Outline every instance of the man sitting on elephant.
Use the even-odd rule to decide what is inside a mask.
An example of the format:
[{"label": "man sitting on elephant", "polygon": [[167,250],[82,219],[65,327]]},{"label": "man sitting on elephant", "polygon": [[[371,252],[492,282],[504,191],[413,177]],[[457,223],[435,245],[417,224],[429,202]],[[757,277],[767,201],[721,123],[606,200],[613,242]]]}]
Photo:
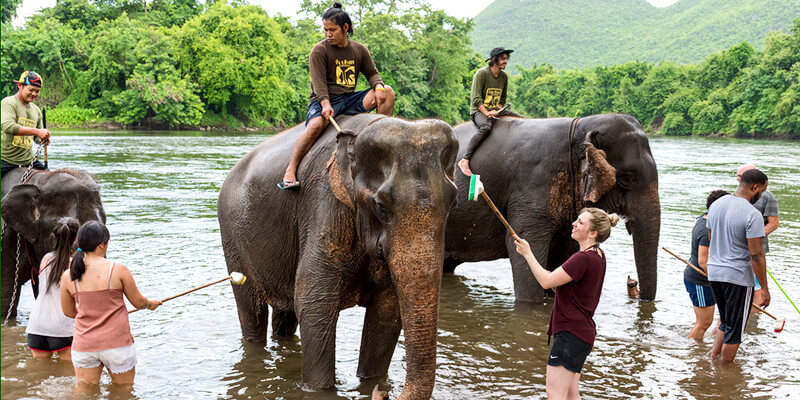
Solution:
[{"label": "man sitting on elephant", "polygon": [[[335,3],[323,15],[323,27],[326,38],[315,45],[309,56],[309,65],[311,81],[311,90],[305,131],[294,143],[290,160],[282,180],[277,186],[282,189],[299,189],[300,183],[297,179],[297,169],[300,162],[328,124],[330,117],[341,115],[352,115],[376,109],[379,114],[392,116],[394,108],[394,93],[391,87],[384,84],[367,48],[363,45],[348,38],[353,32],[352,21],[339,3]],[[359,72],[367,78],[371,89],[355,92]]]},{"label": "man sitting on elephant", "polygon": [[[41,110],[33,103],[39,96],[42,85],[42,78],[36,73],[32,71],[24,71],[17,83],[18,92],[14,95],[4,98],[0,106],[1,111],[2,141],[1,151],[2,167],[1,177],[16,167],[28,167],[35,158],[32,149],[34,135],[44,144],[49,143],[50,134],[48,130],[43,128],[43,115]],[[38,160],[32,164],[35,169],[44,170],[45,166]]]},{"label": "man sitting on elephant", "polygon": [[487,66],[478,70],[473,79],[471,95],[471,119],[478,128],[478,132],[472,138],[463,157],[458,164],[463,174],[470,176],[472,172],[469,165],[469,161],[480,144],[491,131],[494,121],[499,116],[509,116],[520,117],[522,116],[507,109],[506,105],[508,78],[507,74],[503,71],[506,67],[510,54],[514,50],[508,50],[502,47],[497,47],[491,50]]}]

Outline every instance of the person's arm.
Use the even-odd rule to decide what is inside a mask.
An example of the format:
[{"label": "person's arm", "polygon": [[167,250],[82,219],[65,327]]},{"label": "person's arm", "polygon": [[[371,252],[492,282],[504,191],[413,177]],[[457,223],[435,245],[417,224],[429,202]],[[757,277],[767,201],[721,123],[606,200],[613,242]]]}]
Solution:
[{"label": "person's arm", "polygon": [[68,268],[62,275],[61,279],[60,288],[60,293],[61,305],[62,311],[64,315],[70,318],[75,318],[77,315],[77,310],[74,299],[70,290],[71,285],[72,281],[70,277],[70,271]]},{"label": "person's arm", "polygon": [[765,226],[765,234],[768,235],[775,231],[779,226],[779,217],[777,216],[768,216],[767,219],[767,223]]},{"label": "person's arm", "polygon": [[767,283],[766,265],[766,261],[762,243],[762,237],[758,237],[756,238],[749,238],[747,239],[750,256],[751,265],[757,279],[761,286],[762,298],[762,304],[758,304],[762,307],[767,307],[770,302],[770,296]]},{"label": "person's arm", "polygon": [[698,245],[698,266],[708,275],[707,264],[709,252],[709,247],[700,245],[699,247]]},{"label": "person's arm", "polygon": [[[323,100],[329,100],[329,92],[327,85],[327,57],[322,48],[315,47],[309,55],[309,70],[312,89],[316,97],[324,107]],[[329,101],[327,102],[328,106],[330,106]]]},{"label": "person's arm", "polygon": [[533,255],[528,242],[516,236],[515,237],[516,251],[524,257],[527,262],[532,273],[543,289],[548,289],[561,286],[574,280],[560,267],[551,272],[542,267]]},{"label": "person's arm", "polygon": [[11,105],[3,104],[0,113],[0,128],[4,134],[10,134],[13,136],[36,136],[46,145],[49,141],[50,134],[48,129],[44,129],[30,128],[22,126],[17,123],[16,114],[12,106]]},{"label": "person's arm", "polygon": [[370,53],[366,47],[362,47],[363,52],[361,56],[361,73],[366,77],[371,88],[375,89],[379,87],[383,88],[384,84],[379,72],[376,67]]},{"label": "person's arm", "polygon": [[501,108],[505,106],[507,99],[508,79],[506,74],[506,81],[502,90],[501,95],[498,106]]},{"label": "person's arm", "polygon": [[140,293],[132,275],[128,268],[122,264],[117,264],[115,271],[118,271],[119,277],[122,283],[124,293],[129,302],[138,309],[147,308],[154,311],[158,306],[162,304],[160,300],[149,300]]}]

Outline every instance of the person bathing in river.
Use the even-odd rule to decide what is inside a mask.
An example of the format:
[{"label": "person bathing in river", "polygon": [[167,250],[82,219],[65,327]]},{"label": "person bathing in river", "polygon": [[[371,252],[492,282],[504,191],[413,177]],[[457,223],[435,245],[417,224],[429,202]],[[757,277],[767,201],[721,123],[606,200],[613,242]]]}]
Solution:
[{"label": "person bathing in river", "polygon": [[[689,338],[702,341],[706,331],[713,324],[714,316],[715,300],[708,279],[687,265],[684,271],[684,284],[693,305],[696,321],[689,333]],[[691,252],[690,263],[708,273],[707,266],[709,246],[709,239],[706,221],[707,212],[698,217],[692,231],[691,240]],[[730,193],[723,190],[716,190],[707,195],[706,210],[719,198]]]},{"label": "person bathing in river", "polygon": [[[1,164],[1,176],[18,167],[28,167],[34,159],[34,154],[32,148],[34,136],[44,144],[48,144],[50,139],[49,130],[43,128],[43,115],[41,110],[33,103],[39,96],[42,85],[42,78],[36,73],[32,71],[25,71],[16,83],[18,90],[16,94],[3,99],[0,105],[0,127],[2,131],[2,144],[0,152]],[[44,170],[46,166],[37,159],[32,166],[36,169]]]},{"label": "person bathing in river", "polygon": [[72,218],[66,217],[57,221],[53,230],[53,235],[56,245],[55,250],[47,254],[42,258],[39,270],[39,294],[34,303],[26,330],[28,346],[34,358],[41,359],[49,359],[56,354],[61,361],[70,362],[74,319],[64,315],[61,308],[60,299],[60,288],[61,276],[68,269],[73,246],[79,227],[78,221]]},{"label": "person bathing in river", "polygon": [[[779,213],[777,201],[773,193],[765,189],[761,196],[753,205],[763,216],[764,224],[765,236],[762,242],[765,256],[769,251],[768,236],[779,227]],[[754,289],[753,302],[759,305],[762,301],[762,295],[761,286],[757,278]],[[737,181],[741,182],[741,177],[744,172],[752,169],[756,169],[756,166],[752,164],[744,164],[737,169]]]},{"label": "person bathing in river", "polygon": [[481,143],[490,133],[497,117],[505,116],[522,117],[504,107],[506,104],[508,84],[508,77],[504,70],[507,65],[510,55],[513,51],[499,46],[491,50],[487,66],[478,70],[473,77],[470,106],[471,118],[478,130],[470,141],[463,157],[457,164],[464,175],[471,176],[472,172],[469,163],[471,158]]},{"label": "person bathing in river", "polygon": [[754,275],[761,282],[762,300],[760,306],[765,307],[769,305],[770,297],[766,277],[766,262],[761,238],[765,237],[763,217],[753,206],[767,186],[767,176],[756,168],[743,173],[738,187],[733,195],[723,196],[712,204],[708,211],[707,223],[710,241],[708,263],[708,277],[719,312],[720,319],[711,353],[712,359],[720,356],[723,362],[731,362],[735,357],[741,342],[743,333],[753,302]]},{"label": "person bathing in river", "polygon": [[[367,48],[362,44],[348,39],[353,33],[352,21],[339,2],[334,4],[322,16],[325,39],[315,45],[309,56],[311,88],[305,131],[295,141],[290,160],[282,180],[277,186],[281,189],[300,189],[300,183],[297,178],[298,165],[315,141],[328,125],[330,117],[356,114],[369,111],[377,108],[377,113],[389,116],[393,116],[395,95],[392,88],[384,84]],[[359,72],[369,81],[370,89],[355,92]]]},{"label": "person bathing in river", "polygon": [[139,291],[131,273],[125,265],[105,258],[110,236],[107,227],[98,221],[90,221],[81,226],[77,235],[77,249],[70,266],[61,279],[61,305],[65,315],[75,319],[72,349],[72,359],[77,381],[76,391],[85,392],[99,384],[103,366],[108,369],[113,385],[132,385],[134,381],[136,356],[123,295],[137,308],[156,309],[162,301],[146,299]]},{"label": "person bathing in river", "polygon": [[609,237],[611,228],[619,222],[618,214],[608,214],[599,208],[584,208],[574,222],[571,237],[579,243],[580,251],[574,254],[562,265],[551,272],[542,267],[533,255],[528,242],[515,236],[516,251],[525,258],[535,278],[544,289],[554,289],[555,297],[548,333],[554,337],[547,364],[546,381],[546,390],[549,399],[580,399],[579,380],[583,365],[592,348],[596,334],[596,328],[593,316],[601,294],[606,268],[606,258],[599,245]]}]

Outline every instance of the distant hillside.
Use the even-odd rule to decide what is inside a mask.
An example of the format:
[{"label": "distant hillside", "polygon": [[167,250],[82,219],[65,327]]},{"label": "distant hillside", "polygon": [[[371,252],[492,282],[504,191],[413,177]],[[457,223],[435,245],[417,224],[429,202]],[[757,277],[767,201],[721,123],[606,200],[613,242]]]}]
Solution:
[{"label": "distant hillside", "polygon": [[680,63],[700,61],[710,54],[745,41],[758,48],[764,44],[763,38],[771,31],[789,31],[793,19],[800,16],[800,0],[683,0],[664,8],[658,8],[643,0],[496,0],[474,19],[473,43],[476,50],[485,56],[492,47],[499,46],[515,49],[510,63],[529,66],[535,63],[549,63],[558,68],[583,68],[598,65],[617,64],[635,60],[655,62],[667,59]]}]

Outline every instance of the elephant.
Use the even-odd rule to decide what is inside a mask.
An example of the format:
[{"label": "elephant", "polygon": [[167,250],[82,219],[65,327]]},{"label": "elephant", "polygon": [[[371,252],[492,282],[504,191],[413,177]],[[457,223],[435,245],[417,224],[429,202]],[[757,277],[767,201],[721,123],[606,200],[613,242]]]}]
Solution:
[{"label": "elephant", "polygon": [[[7,173],[2,180],[2,223],[3,227],[2,240],[2,318],[16,315],[19,298],[20,287],[32,277],[32,271],[37,270],[43,256],[54,248],[55,244],[51,235],[55,222],[64,217],[73,217],[81,223],[94,220],[105,223],[106,216],[100,195],[100,187],[95,178],[87,172],[75,169],[63,169],[52,171],[34,171],[23,183],[21,181],[27,169],[18,168]],[[33,284],[34,296],[38,295],[38,285]]]},{"label": "elephant", "polygon": [[371,114],[338,117],[343,130],[337,134],[330,127],[319,137],[300,165],[301,188],[297,193],[277,189],[296,138],[304,131],[301,124],[265,141],[237,162],[224,182],[218,200],[218,213],[224,254],[229,272],[238,271],[248,276],[247,284],[233,287],[242,333],[247,342],[265,342],[271,305],[273,335],[291,336],[300,324],[303,383],[314,389],[331,388],[335,382],[335,333],[339,311],[357,305],[366,307],[357,374],[362,380],[386,375],[401,329],[405,332],[407,375],[400,399],[429,399],[435,378],[439,294],[441,285],[445,223],[457,192],[453,179],[457,143],[451,126],[439,120],[410,121]]},{"label": "elephant", "polygon": [[[657,254],[660,226],[660,206],[656,163],[651,153],[648,140],[639,123],[633,116],[621,114],[604,114],[578,118],[525,119],[521,118],[502,118],[495,123],[492,134],[481,144],[470,163],[473,173],[479,174],[488,194],[518,234],[529,242],[537,260],[552,271],[578,249],[577,243],[570,239],[571,224],[582,207],[591,206],[617,213],[626,219],[626,228],[633,239],[635,263],[641,287],[640,300],[653,300],[656,294],[657,272]],[[484,202],[467,202],[470,178],[460,173],[455,177],[459,190],[457,206],[450,212],[446,231],[444,272],[452,272],[459,263],[510,258],[516,301],[539,303],[543,301],[544,291],[534,278],[526,262],[515,250],[514,241]],[[462,154],[476,130],[471,122],[455,127]]]}]

